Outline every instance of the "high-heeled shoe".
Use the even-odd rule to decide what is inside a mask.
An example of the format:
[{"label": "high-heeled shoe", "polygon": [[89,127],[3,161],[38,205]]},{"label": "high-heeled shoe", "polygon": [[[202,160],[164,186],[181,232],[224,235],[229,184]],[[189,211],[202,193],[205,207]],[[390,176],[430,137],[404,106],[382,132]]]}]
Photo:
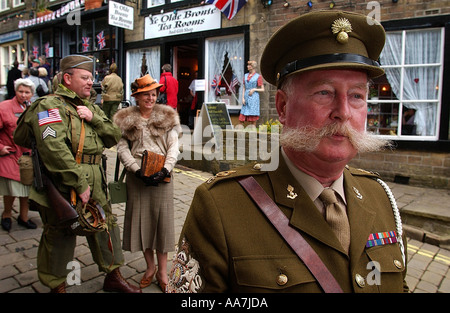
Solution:
[{"label": "high-heeled shoe", "polygon": [[140,282],[140,288],[142,289],[147,287],[150,286],[153,280],[153,278],[156,272],[156,265],[153,274],[151,275],[147,278],[145,277],[145,273]]},{"label": "high-heeled shoe", "polygon": [[156,277],[156,278],[159,285],[163,293],[166,293],[167,291],[167,283],[162,282],[162,281],[158,276],[157,274]]}]

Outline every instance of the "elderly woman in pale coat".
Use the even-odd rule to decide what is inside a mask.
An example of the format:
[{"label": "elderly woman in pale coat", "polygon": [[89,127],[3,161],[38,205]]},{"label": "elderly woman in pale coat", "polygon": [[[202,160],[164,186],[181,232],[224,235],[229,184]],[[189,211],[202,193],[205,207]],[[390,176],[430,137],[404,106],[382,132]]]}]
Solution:
[{"label": "elderly woman in pale coat", "polygon": [[[149,287],[155,274],[161,290],[165,291],[168,279],[167,274],[167,253],[174,250],[175,243],[174,228],[173,179],[168,183],[163,181],[165,177],[169,176],[176,163],[179,152],[178,147],[178,136],[180,128],[178,114],[168,106],[155,104],[161,85],[149,75],[136,79],[131,86],[137,105],[119,110],[114,116],[114,121],[122,130],[123,135],[117,146],[119,159],[127,170],[127,187],[128,199],[126,205],[123,240],[123,249],[131,252],[143,251],[147,265],[147,269],[140,283],[141,288]],[[143,176],[141,169],[142,156],[144,149],[165,156],[164,168],[159,172],[149,177]],[[154,257],[154,250],[156,250],[158,269],[156,267]]]}]

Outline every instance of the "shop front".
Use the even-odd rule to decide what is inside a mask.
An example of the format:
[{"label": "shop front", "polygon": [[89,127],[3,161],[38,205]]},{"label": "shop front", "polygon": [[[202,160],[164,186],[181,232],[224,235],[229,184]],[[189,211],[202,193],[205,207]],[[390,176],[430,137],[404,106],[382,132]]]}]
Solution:
[{"label": "shop front", "polygon": [[45,17],[22,22],[19,27],[26,32],[26,45],[29,64],[31,60],[43,55],[47,60],[50,65],[50,77],[52,77],[58,72],[60,59],[71,54],[79,54],[92,56],[94,59],[94,84],[98,85],[107,73],[112,62],[116,62],[121,70],[121,56],[120,52],[123,32],[120,28],[109,25],[108,20],[108,6],[87,10],[83,6],[80,7],[78,2],[73,2],[77,4],[66,8],[67,4],[57,8]]},{"label": "shop front", "polygon": [[5,87],[0,88],[0,101],[5,100],[7,96],[6,83],[7,85],[8,73],[11,68],[16,60],[19,64],[19,69],[23,69],[25,62],[25,50],[23,36],[23,31],[17,30],[19,31],[15,31],[0,35],[0,64],[2,65],[0,69],[0,85]]},{"label": "shop front", "polygon": [[[178,110],[182,124],[193,126],[189,121],[193,99],[197,99],[195,110],[199,110],[202,103],[218,101],[225,102],[232,119],[236,121],[241,107],[242,91],[242,85],[245,67],[249,52],[249,26],[241,26],[226,28],[221,28],[221,12],[211,5],[205,5],[198,7],[176,10],[166,13],[156,14],[145,17],[144,26],[144,41],[125,44],[126,56],[126,86],[130,86],[131,82],[138,77],[148,74],[159,80],[162,65],[167,63],[172,65],[173,75],[179,82],[178,102]],[[130,91],[128,87],[125,95],[130,99]],[[191,94],[191,89],[196,92]]]}]

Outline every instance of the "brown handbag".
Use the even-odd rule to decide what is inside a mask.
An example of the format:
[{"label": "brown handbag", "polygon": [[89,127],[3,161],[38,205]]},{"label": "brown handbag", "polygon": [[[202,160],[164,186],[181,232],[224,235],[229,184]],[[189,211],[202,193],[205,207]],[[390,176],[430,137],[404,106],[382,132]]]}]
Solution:
[{"label": "brown handbag", "polygon": [[[165,156],[146,150],[144,150],[142,158],[141,171],[142,175],[148,177],[162,170],[164,166],[165,160]],[[164,182],[170,182],[170,177],[166,177],[165,179],[164,177]]]}]

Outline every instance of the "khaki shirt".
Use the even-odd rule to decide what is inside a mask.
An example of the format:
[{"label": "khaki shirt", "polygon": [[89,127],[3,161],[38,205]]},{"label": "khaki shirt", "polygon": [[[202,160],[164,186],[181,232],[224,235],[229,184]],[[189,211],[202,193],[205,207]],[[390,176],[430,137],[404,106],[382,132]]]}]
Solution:
[{"label": "khaki shirt", "polygon": [[[79,98],[76,93],[60,84],[54,95],[44,96],[35,101],[19,119],[18,126],[14,135],[15,142],[26,147],[32,147],[29,138],[34,136],[41,161],[49,174],[52,181],[62,194],[68,197],[71,187],[79,194],[83,192],[90,186],[91,190],[91,197],[96,200],[103,206],[107,203],[104,187],[106,183],[103,176],[101,165],[77,164],[74,156],[80,139],[81,121],[76,111],[76,106],[81,105],[88,107],[93,113],[93,119],[89,122],[85,122],[85,136],[83,150],[83,154],[94,155],[101,155],[104,149],[116,145],[121,137],[121,132],[117,125],[107,118],[101,109],[97,106],[92,104],[86,99]],[[41,192],[32,187],[30,193],[30,199],[46,207],[50,207],[45,190]],[[49,119],[45,116],[53,116]]]},{"label": "khaki shirt", "polygon": [[115,73],[111,73],[110,75],[105,76],[101,84],[102,88],[102,97],[103,101],[122,101],[123,99],[123,82],[121,78]]},{"label": "khaki shirt", "polygon": [[[367,247],[371,234],[397,230],[390,201],[383,187],[375,180],[377,176],[368,172],[351,168],[344,169],[343,182],[351,232],[351,241],[349,253],[345,251],[330,227],[309,196],[289,171],[284,159],[280,158],[279,168],[272,172],[264,172],[249,165],[217,176],[197,188],[180,236],[177,252],[174,256],[174,264],[169,276],[169,292],[323,292],[311,273],[234,178],[252,175],[288,218],[292,227],[298,230],[319,256],[345,292],[403,292],[408,290],[405,280],[406,269],[399,244],[393,243]],[[279,280],[280,275],[286,276],[287,280]],[[288,184],[293,187],[292,193],[288,191]],[[379,264],[379,270],[373,266]]]}]

